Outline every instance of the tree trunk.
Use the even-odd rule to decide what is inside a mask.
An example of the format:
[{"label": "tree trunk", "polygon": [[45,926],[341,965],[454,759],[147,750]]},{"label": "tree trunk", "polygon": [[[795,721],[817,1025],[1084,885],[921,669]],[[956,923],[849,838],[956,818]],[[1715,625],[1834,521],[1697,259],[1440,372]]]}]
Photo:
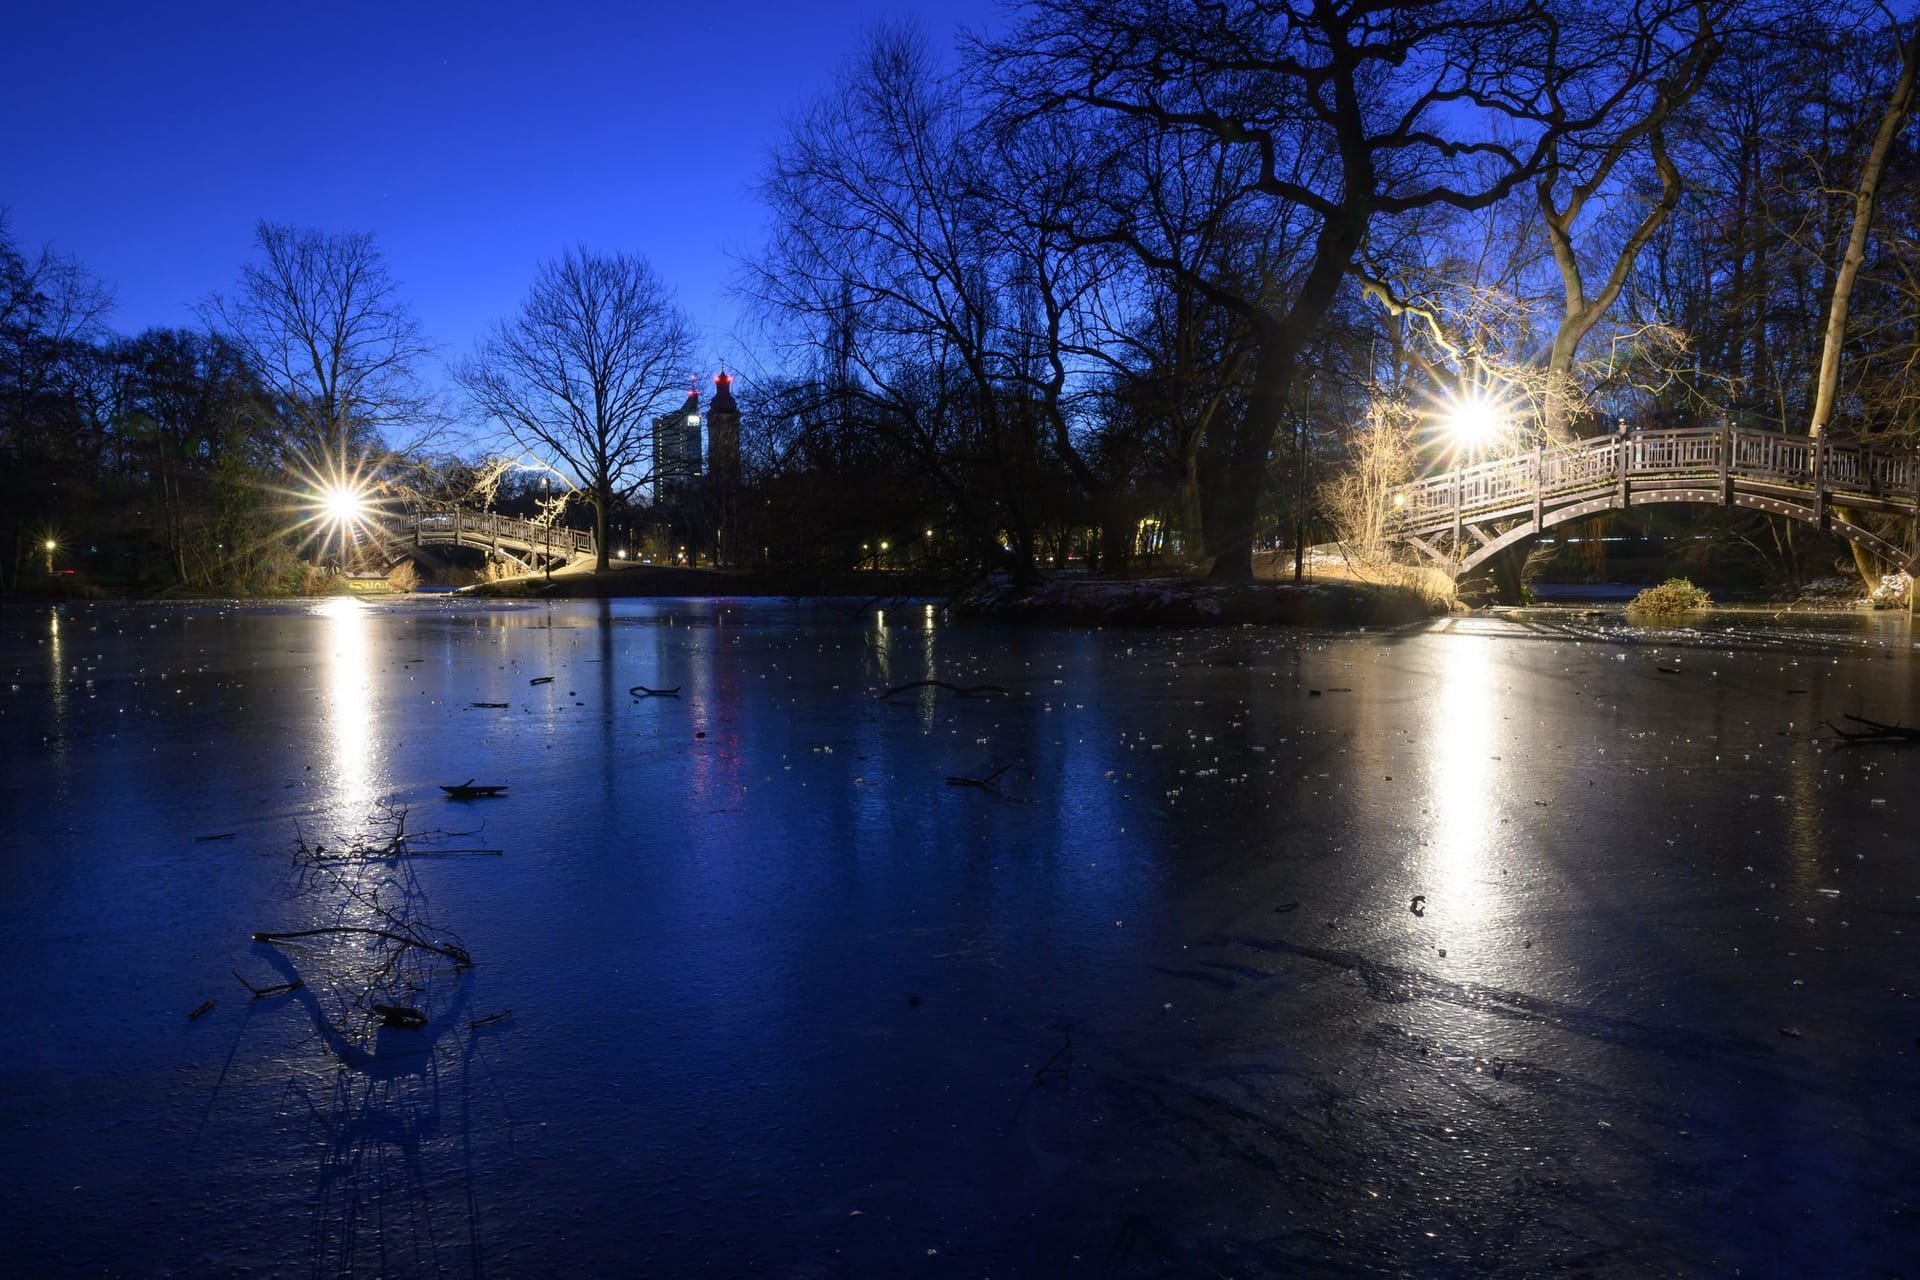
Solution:
[{"label": "tree trunk", "polygon": [[594,526],[596,545],[595,573],[604,575],[609,569],[609,543],[607,535],[608,516],[612,501],[611,484],[603,480],[592,492],[592,501],[594,509]]},{"label": "tree trunk", "polygon": [[1267,335],[1247,402],[1231,439],[1231,447],[1214,502],[1217,517],[1213,530],[1214,563],[1208,576],[1210,581],[1242,585],[1253,581],[1252,555],[1260,498],[1268,476],[1268,455],[1275,432],[1285,416],[1294,366],[1293,355],[1279,335]]},{"label": "tree trunk", "polygon": [[1488,568],[1494,584],[1496,600],[1504,605],[1518,605],[1524,603],[1525,590],[1522,572],[1527,550],[1524,545],[1511,548],[1493,557],[1488,563]]},{"label": "tree trunk", "polygon": [[[1840,362],[1851,292],[1865,259],[1867,238],[1876,212],[1878,192],[1890,149],[1913,104],[1916,64],[1920,59],[1920,21],[1903,46],[1901,69],[1862,172],[1860,184],[1855,193],[1853,220],[1845,254],[1836,276],[1819,367],[1815,404],[1809,427],[1809,435],[1818,438],[1829,425],[1837,392]],[[1849,541],[1856,570],[1868,591],[1874,590],[1885,569],[1878,558],[1862,545]],[[1836,508],[1836,514],[1850,520],[1857,518],[1846,508]]]},{"label": "tree trunk", "polygon": [[1916,63],[1920,58],[1920,22],[1916,22],[1914,31],[1904,44],[1900,73],[1866,161],[1855,197],[1853,224],[1844,257],[1836,278],[1819,369],[1815,405],[1808,433],[1817,438],[1829,424],[1836,393],[1841,352],[1851,291],[1864,261],[1868,234],[1875,214],[1878,191],[1890,148],[1913,103]]},{"label": "tree trunk", "polygon": [[1206,546],[1199,477],[1199,436],[1197,432],[1189,446],[1184,450],[1181,459],[1181,470],[1176,489],[1176,505],[1180,538],[1180,553],[1183,560],[1192,563],[1204,558]]},{"label": "tree trunk", "polygon": [[1110,493],[1095,503],[1099,529],[1098,548],[1099,573],[1110,578],[1125,578],[1129,572],[1134,528],[1130,510],[1118,493]]}]

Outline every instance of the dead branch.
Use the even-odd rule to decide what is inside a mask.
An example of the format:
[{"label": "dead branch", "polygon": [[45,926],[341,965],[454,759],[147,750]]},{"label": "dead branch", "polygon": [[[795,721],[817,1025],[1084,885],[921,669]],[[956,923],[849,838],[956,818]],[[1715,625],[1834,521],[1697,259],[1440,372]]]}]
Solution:
[{"label": "dead branch", "polygon": [[276,944],[282,941],[315,936],[346,934],[378,937],[408,947],[417,947],[443,956],[454,961],[459,967],[470,967],[473,963],[470,954],[463,948],[450,943],[436,943],[400,932],[359,926],[328,926],[300,930],[263,932],[256,932],[251,935],[253,941]]},{"label": "dead branch", "polygon": [[194,1021],[213,1009],[217,1003],[217,999],[209,999],[195,1009],[187,1015],[187,1021]]},{"label": "dead branch", "polygon": [[512,1013],[511,1008],[480,1017],[470,1022],[470,1029],[478,1029],[495,1024],[508,1018]]},{"label": "dead branch", "polygon": [[927,679],[912,682],[887,689],[877,700],[886,701],[899,694],[921,688],[933,688],[944,689],[959,697],[997,695],[1010,697],[1010,690],[994,685],[960,686],[943,680]]},{"label": "dead branch", "polygon": [[[1049,1078],[1070,1079],[1072,1060],[1072,1047],[1070,1033],[1063,1033],[1063,1045],[1031,1076],[1034,1084],[1044,1084]],[[1065,1065],[1057,1065],[1064,1054],[1066,1061]]]},{"label": "dead branch", "polygon": [[255,999],[284,993],[304,987],[304,980],[299,979],[262,988],[255,987],[236,971],[232,971],[234,976],[243,986],[247,988]]},{"label": "dead branch", "polygon": [[460,856],[504,856],[504,850],[493,848],[455,848],[451,849],[391,849],[355,850],[315,853],[308,861],[335,863],[372,862],[391,862],[402,858],[413,859]]},{"label": "dead branch", "polygon": [[1910,728],[1895,724],[1888,724],[1850,713],[1843,713],[1843,718],[1869,727],[1863,730],[1850,731],[1843,729],[1829,721],[1825,722],[1845,744],[1865,744],[1884,743],[1898,745],[1920,743],[1920,729]]},{"label": "dead branch", "polygon": [[993,785],[1001,775],[1014,766],[1019,761],[1013,761],[995,768],[983,778],[977,778],[959,775],[948,775],[945,780],[947,785],[959,787],[973,787],[990,790],[994,789]]},{"label": "dead branch", "polygon": [[639,684],[630,688],[628,692],[635,698],[648,697],[678,697],[680,692],[679,687],[664,689],[653,689]]},{"label": "dead branch", "polygon": [[424,1027],[428,1020],[423,1010],[410,1006],[401,1006],[376,1003],[371,1006],[374,1013],[379,1015],[384,1025],[395,1028],[412,1030]]}]

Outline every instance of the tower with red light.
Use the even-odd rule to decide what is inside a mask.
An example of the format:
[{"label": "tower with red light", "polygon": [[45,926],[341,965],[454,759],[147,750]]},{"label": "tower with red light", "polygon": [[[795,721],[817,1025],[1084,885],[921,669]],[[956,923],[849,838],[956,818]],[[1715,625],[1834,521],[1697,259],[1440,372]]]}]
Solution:
[{"label": "tower with red light", "polygon": [[731,391],[732,377],[723,370],[715,376],[713,397],[707,415],[707,447],[708,473],[715,488],[723,493],[736,488],[739,482],[740,464],[739,439],[740,415]]}]

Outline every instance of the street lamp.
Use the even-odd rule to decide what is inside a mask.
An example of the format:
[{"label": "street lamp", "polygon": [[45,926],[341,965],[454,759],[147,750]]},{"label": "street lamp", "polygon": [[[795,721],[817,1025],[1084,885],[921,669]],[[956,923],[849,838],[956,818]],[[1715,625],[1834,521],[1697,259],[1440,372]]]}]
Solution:
[{"label": "street lamp", "polygon": [[[366,488],[354,478],[344,478],[321,484],[312,495],[322,525],[327,531],[338,535],[338,563],[344,563],[349,556],[349,544],[355,529],[368,516],[369,502]],[[323,556],[326,537],[323,532],[322,547]]]},{"label": "street lamp", "polygon": [[45,554],[46,572],[49,577],[54,573],[54,555],[59,546],[54,538],[49,537],[44,540],[43,547]]},{"label": "street lamp", "polygon": [[1507,406],[1480,388],[1470,388],[1452,400],[1442,417],[1444,427],[1457,453],[1469,455],[1477,454],[1495,441],[1507,428],[1510,415]]}]

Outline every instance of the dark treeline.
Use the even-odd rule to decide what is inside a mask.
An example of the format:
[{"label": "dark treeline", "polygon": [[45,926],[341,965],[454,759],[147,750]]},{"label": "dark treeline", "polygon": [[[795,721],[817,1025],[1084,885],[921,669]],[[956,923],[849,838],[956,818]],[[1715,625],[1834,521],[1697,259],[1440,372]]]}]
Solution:
[{"label": "dark treeline", "polygon": [[[1920,437],[1911,373],[1920,345],[1920,200],[1911,117],[1916,24],[1865,0],[1438,0],[1192,4],[1155,0],[1039,0],[1000,41],[973,40],[945,60],[911,29],[876,32],[786,133],[761,184],[773,232],[745,275],[768,335],[767,372],[743,388],[740,483],[669,510],[649,505],[652,418],[683,396],[689,328],[643,259],[573,250],[540,268],[526,301],[451,373],[462,400],[444,405],[420,379],[429,352],[370,238],[264,225],[232,295],[209,298],[198,329],[114,334],[107,289],[69,259],[22,249],[0,223],[0,591],[16,591],[50,560],[45,541],[84,543],[135,587],[266,591],[294,584],[315,542],[301,507],[330,476],[364,476],[407,503],[500,501],[534,513],[538,467],[552,466],[607,550],[641,532],[732,563],[999,567],[1022,579],[1074,555],[1115,574],[1148,557],[1243,581],[1262,552],[1305,536],[1366,545],[1388,485],[1450,460],[1445,425],[1463,404],[1496,409],[1504,436],[1481,447],[1527,447],[1613,428],[1720,423],[1911,445]],[[1753,513],[1689,509],[1681,519],[1782,580],[1822,570],[1838,547]],[[454,457],[446,432],[460,424],[515,444],[505,457]]]},{"label": "dark treeline", "polygon": [[[852,526],[871,510],[871,478],[934,509],[968,546],[1026,574],[1077,541],[1109,572],[1145,548],[1243,580],[1257,550],[1305,533],[1362,539],[1385,485],[1445,460],[1444,421],[1463,400],[1499,407],[1509,448],[1632,426],[1725,423],[1912,443],[1916,211],[1910,102],[1915,30],[1874,5],[1645,0],[1609,3],[1171,4],[1160,0],[1042,0],[1004,40],[972,43],[948,71],[912,30],[879,32],[789,134],[764,183],[777,230],[751,281],[798,374],[769,397],[767,445],[799,524],[806,502]],[[1792,532],[1756,515],[1689,509],[1684,518],[1792,576],[1804,569]],[[1849,300],[1830,389],[1823,394],[1823,357],[1837,292]],[[904,513],[874,511],[862,534],[910,524]],[[1857,224],[1859,271],[1844,279]]]}]

